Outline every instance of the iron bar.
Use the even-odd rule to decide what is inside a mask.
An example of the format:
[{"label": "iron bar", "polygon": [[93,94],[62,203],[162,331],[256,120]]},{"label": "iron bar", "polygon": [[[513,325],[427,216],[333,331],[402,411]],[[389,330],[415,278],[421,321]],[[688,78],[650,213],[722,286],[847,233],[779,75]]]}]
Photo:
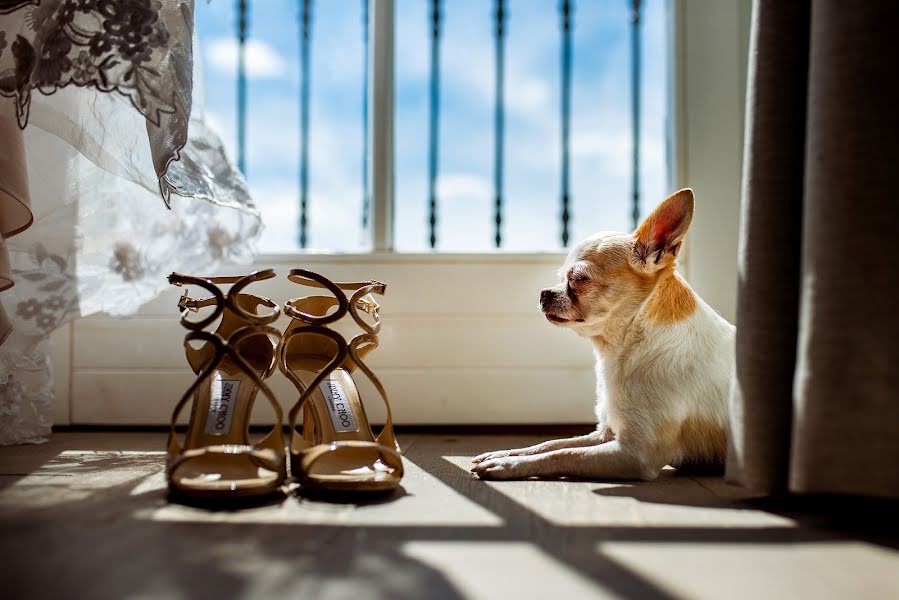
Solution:
[{"label": "iron bar", "polygon": [[631,88],[632,146],[632,217],[634,229],[639,225],[640,211],[639,207],[640,197],[639,179],[640,175],[640,80],[641,76],[640,47],[641,0],[632,0],[631,23]]},{"label": "iron bar", "polygon": [[301,20],[300,63],[300,149],[299,181],[300,193],[299,242],[301,248],[306,248],[308,240],[307,236],[308,174],[309,109],[309,99],[310,95],[309,84],[309,61],[312,6],[312,0],[302,0]]},{"label": "iron bar", "polygon": [[501,248],[502,238],[504,143],[505,114],[504,99],[504,68],[505,24],[506,16],[504,0],[496,0],[495,23],[495,75],[494,164],[495,218],[495,248]]},{"label": "iron bar", "polygon": [[431,0],[431,62],[430,85],[429,132],[429,221],[429,245],[433,250],[436,246],[437,207],[438,201],[437,192],[439,134],[439,93],[440,89],[439,52],[441,9],[440,0]]},{"label": "iron bar", "polygon": [[246,157],[245,153],[246,141],[246,94],[247,90],[246,71],[246,45],[248,26],[248,11],[247,0],[237,0],[237,9],[238,13],[237,24],[238,50],[237,81],[237,164],[239,171],[246,176]]},{"label": "iron bar", "polygon": [[363,148],[361,180],[362,184],[362,229],[364,233],[368,228],[370,208],[369,159],[369,147],[368,143],[369,127],[368,107],[369,103],[368,69],[369,57],[369,0],[362,0],[363,53],[363,66],[362,73],[363,81],[362,104],[362,138]]},{"label": "iron bar", "polygon": [[570,235],[569,230],[571,218],[570,201],[570,179],[569,150],[570,128],[571,80],[572,46],[571,39],[573,4],[572,0],[562,0],[560,5],[562,33],[561,76],[561,206],[561,239],[563,248],[568,245]]}]

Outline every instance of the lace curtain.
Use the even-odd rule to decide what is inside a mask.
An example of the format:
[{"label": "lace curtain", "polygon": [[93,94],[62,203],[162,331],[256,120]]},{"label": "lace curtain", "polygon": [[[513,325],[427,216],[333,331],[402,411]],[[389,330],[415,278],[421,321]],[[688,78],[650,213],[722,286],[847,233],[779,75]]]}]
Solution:
[{"label": "lace curtain", "polygon": [[192,58],[193,0],[34,0],[29,2],[0,0],[0,235],[0,271],[8,257],[8,273],[0,273],[0,306],[0,424],[0,444],[40,442],[49,434],[53,412],[53,383],[47,336],[68,320],[101,311],[116,315],[131,314],[166,286],[166,275],[172,271],[207,272],[223,261],[249,261],[261,222],[242,178],[226,157],[220,140],[205,126]]}]

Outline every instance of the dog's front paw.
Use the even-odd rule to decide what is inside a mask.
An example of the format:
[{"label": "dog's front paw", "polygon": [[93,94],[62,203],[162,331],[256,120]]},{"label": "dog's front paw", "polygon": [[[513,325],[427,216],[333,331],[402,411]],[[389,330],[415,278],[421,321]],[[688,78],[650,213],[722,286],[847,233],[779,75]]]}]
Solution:
[{"label": "dog's front paw", "polygon": [[485,458],[475,464],[470,470],[483,479],[519,479],[528,476],[525,470],[525,460],[521,457],[499,455],[499,456]]},{"label": "dog's front paw", "polygon": [[488,460],[502,458],[514,455],[515,450],[498,450],[483,453],[473,458],[471,462],[474,464],[478,464]]}]

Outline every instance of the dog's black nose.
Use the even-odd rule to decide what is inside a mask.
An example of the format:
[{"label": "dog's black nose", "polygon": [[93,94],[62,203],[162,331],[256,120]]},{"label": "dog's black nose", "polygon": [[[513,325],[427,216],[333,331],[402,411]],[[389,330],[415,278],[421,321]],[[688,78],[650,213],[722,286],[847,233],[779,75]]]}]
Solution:
[{"label": "dog's black nose", "polygon": [[545,305],[550,299],[553,293],[552,289],[543,289],[540,294],[540,304]]}]

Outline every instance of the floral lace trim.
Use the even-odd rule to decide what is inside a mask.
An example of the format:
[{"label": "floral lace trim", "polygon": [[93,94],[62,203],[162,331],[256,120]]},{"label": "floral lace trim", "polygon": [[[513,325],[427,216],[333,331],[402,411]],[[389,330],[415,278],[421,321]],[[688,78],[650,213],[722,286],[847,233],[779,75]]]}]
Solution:
[{"label": "floral lace trim", "polygon": [[154,66],[163,63],[164,55],[180,50],[190,56],[190,48],[169,47],[171,36],[159,14],[162,7],[160,0],[64,0],[56,3],[49,1],[31,8],[24,17],[29,37],[17,33],[14,40],[8,40],[5,31],[0,31],[0,64],[6,65],[12,60],[12,69],[4,68],[0,77],[0,95],[14,98],[19,126],[24,128],[27,123],[32,90],[36,89],[47,95],[72,84],[82,87],[93,87],[104,92],[117,92],[130,99],[135,108],[155,125],[160,126],[160,113],[173,113],[185,107],[175,90],[190,95],[190,86],[174,86],[169,78],[172,73],[163,73]]},{"label": "floral lace trim", "polygon": [[28,5],[35,5],[39,4],[40,0],[0,0],[0,15],[10,13]]},{"label": "floral lace trim", "polygon": [[[13,37],[0,29],[0,96],[13,98],[18,125],[24,129],[28,122],[32,94],[35,89],[47,96],[71,85],[89,88],[108,93],[114,92],[126,98],[154,127],[166,130],[172,139],[165,151],[153,156],[161,196],[169,207],[171,194],[192,195],[189,190],[177,190],[167,176],[170,165],[180,159],[180,153],[187,141],[187,131],[191,102],[192,49],[190,36],[173,36],[167,26],[174,18],[185,23],[191,31],[193,24],[192,5],[188,2],[177,2],[164,6],[160,0],[45,0],[35,6],[30,2],[17,2],[15,8],[23,9],[25,27]],[[169,66],[164,72],[159,66]]]}]

